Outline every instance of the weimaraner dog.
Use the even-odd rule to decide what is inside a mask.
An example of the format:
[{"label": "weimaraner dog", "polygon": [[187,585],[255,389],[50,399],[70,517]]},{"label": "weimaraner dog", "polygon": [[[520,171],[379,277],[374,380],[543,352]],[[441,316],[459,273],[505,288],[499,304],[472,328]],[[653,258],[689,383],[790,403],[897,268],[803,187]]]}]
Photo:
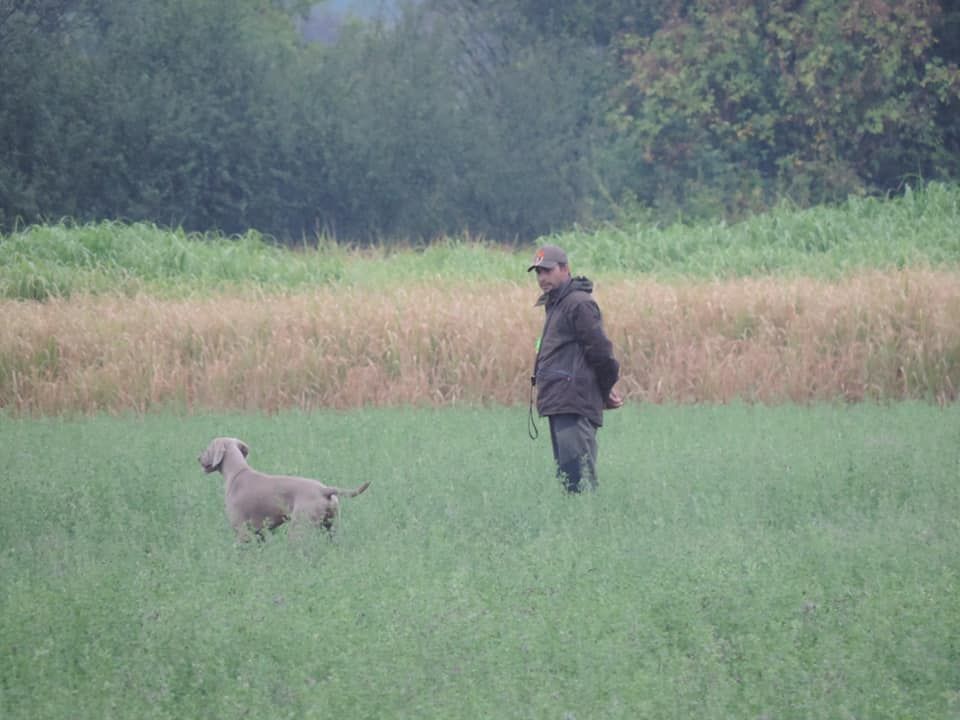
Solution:
[{"label": "weimaraner dog", "polygon": [[262,538],[264,530],[273,529],[288,521],[294,526],[304,519],[331,532],[339,509],[339,496],[354,497],[368,488],[369,480],[351,491],[329,486],[318,481],[301,477],[264,474],[251,468],[246,460],[249,450],[247,444],[236,438],[218,437],[199,455],[198,460],[207,474],[219,470],[225,479],[225,503],[227,515],[239,539],[247,540],[251,530]]}]

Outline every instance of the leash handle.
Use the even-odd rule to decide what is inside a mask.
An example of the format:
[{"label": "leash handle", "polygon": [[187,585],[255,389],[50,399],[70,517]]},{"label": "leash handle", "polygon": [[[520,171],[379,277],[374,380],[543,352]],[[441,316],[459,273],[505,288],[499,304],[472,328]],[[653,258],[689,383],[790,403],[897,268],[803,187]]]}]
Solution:
[{"label": "leash handle", "polygon": [[536,440],[539,436],[539,430],[534,417],[533,407],[534,399],[535,374],[531,378],[530,396],[528,410],[528,435],[531,440]]}]

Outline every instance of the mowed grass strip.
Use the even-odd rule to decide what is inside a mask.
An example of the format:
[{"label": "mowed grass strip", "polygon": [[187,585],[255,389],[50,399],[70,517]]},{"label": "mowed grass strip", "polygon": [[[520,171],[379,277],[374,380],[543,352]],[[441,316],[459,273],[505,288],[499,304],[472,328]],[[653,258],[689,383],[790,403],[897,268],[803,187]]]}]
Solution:
[{"label": "mowed grass strip", "polygon": [[[371,405],[442,405],[526,402],[535,344],[543,323],[543,310],[533,306],[539,290],[531,283],[465,284],[457,288],[416,285],[371,290],[326,287],[303,293],[166,300],[149,297],[90,296],[36,303],[0,302],[0,406],[15,414],[146,411],[167,407],[190,411],[349,408]],[[620,387],[630,401],[642,402],[805,402],[822,400],[907,399],[947,402],[956,399],[960,382],[960,273],[942,271],[906,270],[864,273],[835,282],[805,278],[662,283],[650,280],[597,280],[595,292],[623,367]]]},{"label": "mowed grass strip", "polygon": [[[886,406],[636,406],[609,414],[601,436],[600,493],[564,498],[549,471],[549,442],[529,442],[522,409],[389,410],[251,415],[108,417],[0,421],[0,651],[0,715],[9,719],[134,717],[705,718],[953,717],[959,712],[960,526],[958,407],[908,403]],[[204,476],[194,458],[211,436],[233,434],[249,442],[255,468],[311,475],[348,485],[370,478],[371,489],[344,505],[341,529],[333,543],[318,535],[296,543],[279,534],[262,546],[237,547],[224,516],[220,475]]]}]

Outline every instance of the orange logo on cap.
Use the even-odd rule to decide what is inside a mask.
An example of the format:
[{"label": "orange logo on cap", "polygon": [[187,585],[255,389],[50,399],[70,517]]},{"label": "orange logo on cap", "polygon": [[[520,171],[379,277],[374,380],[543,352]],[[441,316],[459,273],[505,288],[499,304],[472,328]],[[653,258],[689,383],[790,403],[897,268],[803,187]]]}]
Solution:
[{"label": "orange logo on cap", "polygon": [[538,251],[537,252],[535,256],[535,263],[533,264],[539,264],[543,261],[544,257],[544,252],[542,249]]}]

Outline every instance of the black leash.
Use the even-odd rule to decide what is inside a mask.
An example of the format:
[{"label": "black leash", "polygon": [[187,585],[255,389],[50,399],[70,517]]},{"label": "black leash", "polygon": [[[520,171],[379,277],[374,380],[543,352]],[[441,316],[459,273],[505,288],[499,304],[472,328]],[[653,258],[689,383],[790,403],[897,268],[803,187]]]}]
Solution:
[{"label": "black leash", "polygon": [[536,342],[536,355],[534,363],[533,372],[530,378],[531,382],[529,406],[528,409],[528,435],[532,440],[536,440],[539,436],[539,430],[534,417],[534,389],[536,385],[536,379],[538,371],[542,340],[546,336],[553,314],[546,307],[548,300],[547,294],[538,299],[537,305],[545,304],[545,318],[543,330]]},{"label": "black leash", "polygon": [[531,440],[536,440],[539,435],[539,430],[534,417],[533,404],[534,406],[534,389],[536,382],[536,376],[532,374],[531,379],[530,396],[528,410],[528,435]]},{"label": "black leash", "polygon": [[[539,436],[539,430],[534,417],[534,389],[536,385],[536,378],[538,370],[541,348],[541,342],[545,336],[550,323],[551,314],[546,311],[544,326],[542,333],[536,342],[536,353],[533,370],[530,379],[531,384],[528,411],[528,435],[532,440],[536,440]],[[540,298],[545,302],[544,298]]]}]

